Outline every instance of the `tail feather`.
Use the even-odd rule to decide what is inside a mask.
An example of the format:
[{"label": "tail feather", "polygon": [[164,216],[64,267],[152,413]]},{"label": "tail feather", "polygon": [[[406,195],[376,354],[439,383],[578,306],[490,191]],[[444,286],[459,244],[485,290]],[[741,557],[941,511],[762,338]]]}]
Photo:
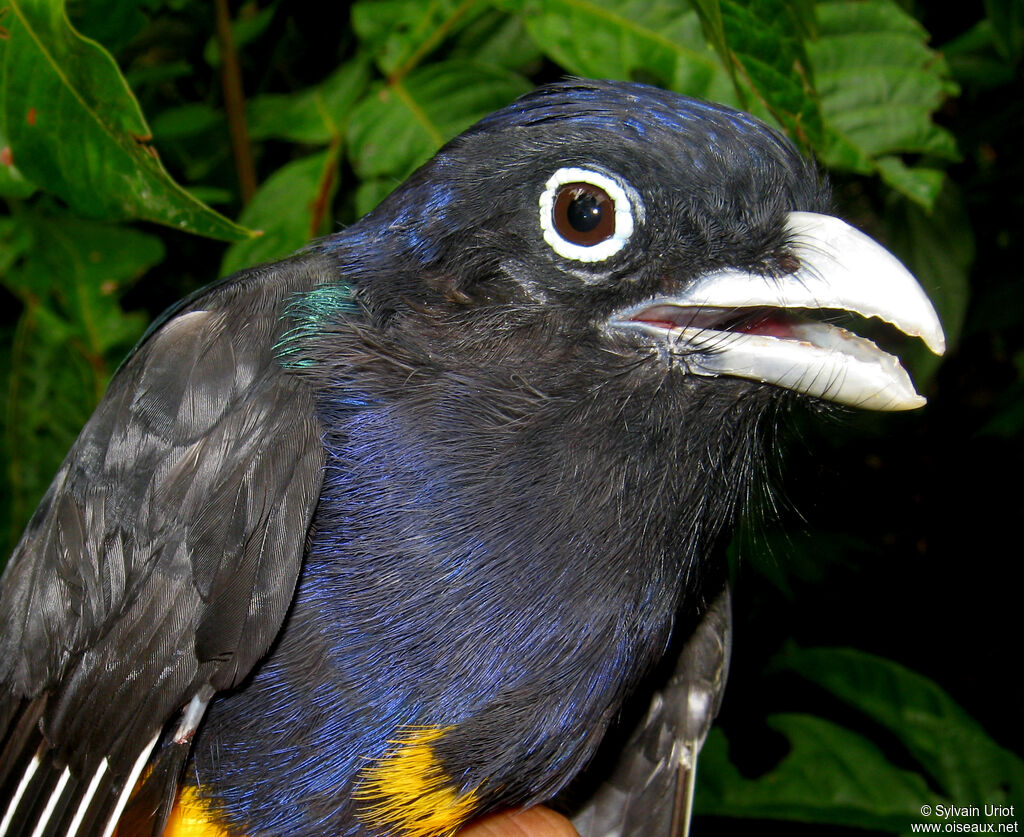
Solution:
[{"label": "tail feather", "polygon": [[172,734],[173,727],[160,739],[160,731],[132,754],[131,769],[118,775],[110,766],[125,761],[123,753],[96,756],[83,766],[72,769],[41,733],[40,720],[44,716],[46,696],[30,701],[22,701],[11,710],[0,706],[0,713],[7,716],[6,735],[0,742],[0,837],[112,837],[116,831],[117,837],[160,837],[171,810],[198,718],[180,724],[177,733],[186,728],[188,735]]},{"label": "tail feather", "polygon": [[71,780],[70,769],[66,766],[61,769],[58,765],[50,764],[47,770],[47,781],[36,801],[36,809],[26,820],[35,824],[31,837],[42,837],[50,832],[53,823],[59,821],[64,812],[71,803],[77,783]]},{"label": "tail feather", "polygon": [[63,817],[55,824],[54,833],[70,837],[95,834],[100,820],[104,815],[104,807],[96,801],[109,798],[113,795],[114,781],[104,758],[85,787],[83,791],[76,800],[76,804],[68,806]]},{"label": "tail feather", "polygon": [[149,769],[134,791],[118,823],[117,837],[161,837],[175,802],[176,794],[191,743],[172,741],[165,744],[153,760]]},{"label": "tail feather", "polygon": [[0,837],[27,837],[45,833],[45,823],[52,815],[53,808],[66,789],[65,769],[54,764],[44,742],[37,749],[18,780],[0,825]]},{"label": "tail feather", "polygon": [[10,800],[27,769],[43,741],[43,737],[39,727],[39,720],[45,708],[46,700],[44,696],[33,701],[11,699],[5,713],[8,717],[3,739],[3,746],[0,750],[0,800]]}]

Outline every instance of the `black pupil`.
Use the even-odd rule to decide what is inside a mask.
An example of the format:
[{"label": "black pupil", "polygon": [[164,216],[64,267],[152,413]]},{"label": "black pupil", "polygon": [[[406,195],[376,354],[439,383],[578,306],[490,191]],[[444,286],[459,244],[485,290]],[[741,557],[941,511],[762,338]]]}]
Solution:
[{"label": "black pupil", "polygon": [[567,219],[572,228],[577,231],[583,233],[592,231],[598,226],[602,218],[603,210],[601,203],[594,195],[583,192],[574,197],[567,208]]}]

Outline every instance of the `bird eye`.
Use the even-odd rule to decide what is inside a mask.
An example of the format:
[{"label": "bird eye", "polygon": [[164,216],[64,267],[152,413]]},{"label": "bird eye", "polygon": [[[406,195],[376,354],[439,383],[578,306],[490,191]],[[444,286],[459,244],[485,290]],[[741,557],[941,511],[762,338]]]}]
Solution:
[{"label": "bird eye", "polygon": [[620,250],[634,231],[634,204],[639,205],[639,197],[630,189],[632,196],[615,180],[598,172],[577,168],[564,168],[558,170],[547,182],[540,199],[540,221],[546,242],[561,256],[582,262],[595,262],[605,260]]},{"label": "bird eye", "polygon": [[614,202],[607,192],[599,187],[585,182],[567,184],[561,187],[555,195],[552,220],[554,227],[558,234],[568,241],[579,246],[592,246],[610,238],[615,233]]}]

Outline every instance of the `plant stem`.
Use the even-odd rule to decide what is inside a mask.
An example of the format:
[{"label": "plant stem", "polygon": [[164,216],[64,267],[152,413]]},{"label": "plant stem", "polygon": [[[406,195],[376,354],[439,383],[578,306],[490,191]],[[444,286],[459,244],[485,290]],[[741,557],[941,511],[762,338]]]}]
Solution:
[{"label": "plant stem", "polygon": [[227,116],[236,171],[243,205],[249,202],[257,190],[257,184],[245,114],[245,104],[238,56],[233,41],[230,16],[227,0],[216,0],[216,27],[221,63],[221,78],[225,109]]}]

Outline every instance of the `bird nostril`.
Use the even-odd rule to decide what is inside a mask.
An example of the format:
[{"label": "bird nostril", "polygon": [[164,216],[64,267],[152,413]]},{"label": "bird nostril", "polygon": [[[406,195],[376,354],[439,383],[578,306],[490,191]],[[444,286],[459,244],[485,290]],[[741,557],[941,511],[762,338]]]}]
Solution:
[{"label": "bird nostril", "polygon": [[793,253],[784,253],[778,257],[777,264],[779,269],[783,275],[790,275],[795,273],[801,268],[801,261]]}]

